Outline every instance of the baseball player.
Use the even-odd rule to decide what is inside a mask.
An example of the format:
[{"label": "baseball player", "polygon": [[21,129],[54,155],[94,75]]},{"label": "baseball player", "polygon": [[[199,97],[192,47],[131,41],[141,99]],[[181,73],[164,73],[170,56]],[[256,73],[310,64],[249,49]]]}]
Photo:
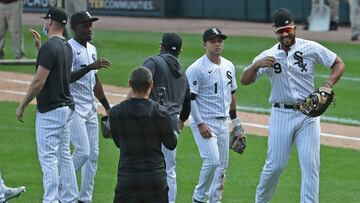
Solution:
[{"label": "baseball player", "polygon": [[174,150],[177,143],[177,138],[172,127],[172,119],[167,109],[149,98],[150,92],[153,85],[152,75],[149,69],[140,66],[132,71],[129,81],[129,85],[132,90],[132,97],[111,108],[110,113],[109,120],[112,138],[115,144],[120,150],[120,157],[117,176],[117,185],[115,191],[114,203],[124,203],[128,202],[139,203],[168,203],[168,195],[167,178],[164,158],[161,147],[163,146],[170,150]]},{"label": "baseball player", "polygon": [[240,126],[240,122],[236,116],[236,100],[235,93],[237,86],[235,78],[235,69],[233,63],[221,56],[224,44],[224,40],[228,38],[219,29],[214,27],[207,30],[203,33],[203,45],[207,53],[197,60],[187,69],[186,73],[189,82],[191,95],[191,107],[190,126],[201,157],[203,162],[198,183],[194,190],[193,199],[194,202],[206,202],[207,200],[211,203],[220,202],[224,187],[225,177],[225,173],[228,166],[229,156],[229,132],[227,120],[229,116],[229,111],[234,126]]},{"label": "baseball player", "polygon": [[[43,203],[66,202],[76,202],[78,197],[78,192],[74,167],[72,161],[70,151],[70,125],[75,107],[69,88],[72,59],[72,50],[70,45],[63,36],[64,29],[67,22],[67,16],[64,10],[57,8],[50,8],[45,17],[46,21],[43,28],[44,32],[49,36],[49,40],[42,45],[39,50],[36,62],[36,73],[27,93],[17,110],[16,115],[19,121],[23,122],[22,118],[26,107],[36,95],[37,102],[36,125],[36,138],[38,149],[39,160],[42,168],[44,192]],[[58,195],[59,181],[62,183],[61,191]]]},{"label": "baseball player", "polygon": [[16,187],[18,188],[13,188],[5,186],[3,179],[1,177],[1,171],[0,173],[0,203],[4,203],[11,199],[19,196],[23,193],[24,193],[26,189],[24,186]]},{"label": "baseball player", "polygon": [[344,70],[344,63],[336,54],[319,44],[312,41],[296,38],[296,27],[293,21],[293,16],[289,10],[282,8],[275,11],[272,18],[275,29],[275,33],[279,42],[269,49],[264,51],[254,59],[252,64],[245,69],[241,77],[241,82],[244,86],[250,84],[261,76],[266,74],[269,77],[271,85],[271,92],[269,100],[272,106],[269,124],[268,149],[266,162],[260,177],[260,181],[256,191],[256,203],[266,203],[270,201],[274,194],[281,172],[285,169],[293,144],[297,147],[301,170],[302,181],[301,186],[300,202],[319,202],[319,175],[320,159],[319,155],[320,151],[320,124],[319,117],[308,117],[298,110],[301,102],[314,91],[314,82],[315,64],[319,63],[331,69],[331,74],[323,86],[332,88],[340,78]]},{"label": "baseball player", "polygon": [[99,142],[98,138],[99,134],[97,111],[95,97],[100,101],[107,113],[110,107],[103,90],[102,85],[97,75],[97,69],[104,67],[107,68],[111,65],[107,59],[97,59],[96,47],[89,43],[92,38],[92,23],[99,18],[93,18],[87,11],[78,12],[71,16],[71,28],[75,36],[68,41],[72,48],[73,54],[72,71],[71,75],[74,82],[70,84],[70,90],[75,102],[75,113],[70,127],[71,137],[71,143],[74,147],[74,152],[72,157],[74,165],[76,171],[82,168],[81,185],[79,197],[79,202],[92,202],[92,196],[99,152]]},{"label": "baseball player", "polygon": [[[178,56],[181,52],[182,40],[178,34],[174,33],[163,33],[160,49],[160,54],[156,56],[147,58],[144,63],[143,66],[149,69],[153,73],[154,86],[151,92],[150,97],[152,100],[157,101],[167,108],[172,118],[172,128],[174,129],[174,133],[178,136],[180,132],[178,125],[180,120],[182,126],[184,121],[186,121],[190,113],[190,94],[189,87],[185,73],[181,68],[178,60]],[[162,147],[162,151],[164,155],[166,164],[167,178],[169,189],[169,203],[174,203],[176,200],[176,192],[177,188],[175,167],[176,169],[176,150],[170,150],[163,146]]]}]

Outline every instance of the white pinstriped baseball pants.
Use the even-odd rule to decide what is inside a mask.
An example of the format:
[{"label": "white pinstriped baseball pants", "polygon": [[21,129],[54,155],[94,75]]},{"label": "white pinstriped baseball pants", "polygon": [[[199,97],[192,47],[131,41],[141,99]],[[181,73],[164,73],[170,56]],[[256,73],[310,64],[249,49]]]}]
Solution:
[{"label": "white pinstriped baseball pants", "polygon": [[[176,201],[177,188],[176,173],[176,148],[173,150],[171,150],[167,149],[163,144],[162,146],[162,153],[163,153],[166,165],[167,178],[167,182],[169,189],[168,193],[169,203],[175,203]],[[174,134],[178,137],[179,132],[175,130],[174,129]]]},{"label": "white pinstriped baseball pants", "polygon": [[[43,203],[48,203],[60,201],[66,203],[70,203],[77,202],[78,192],[74,167],[72,161],[70,153],[70,125],[73,115],[73,110],[66,106],[43,113],[37,112],[36,117],[36,138],[38,149],[38,154],[43,174],[43,184],[44,190]],[[58,192],[59,186],[59,181],[62,183],[61,191],[60,195]],[[60,181],[59,178],[59,171],[60,173]]]},{"label": "white pinstriped baseball pants", "polygon": [[267,157],[266,162],[260,177],[260,181],[256,193],[256,203],[268,203],[274,195],[279,178],[283,170],[286,168],[288,160],[293,144],[297,145],[296,146],[299,158],[301,171],[301,187],[300,202],[305,203],[315,203],[319,202],[319,182],[320,160],[320,121],[319,117],[315,118],[308,117],[299,111],[295,111],[291,109],[285,109],[272,107],[269,125],[269,131]]},{"label": "white pinstriped baseball pants", "polygon": [[4,186],[4,182],[2,178],[1,177],[1,170],[0,172],[0,202],[4,202],[5,201],[5,197],[4,194],[5,196],[4,191],[5,193],[4,189],[5,190]]},{"label": "white pinstriped baseball pants", "polygon": [[94,181],[96,173],[99,153],[99,134],[98,119],[96,110],[91,112],[85,117],[83,117],[75,111],[73,120],[70,126],[70,132],[71,143],[74,147],[74,152],[72,156],[75,171],[81,170],[81,186],[80,190],[79,199],[81,201],[87,202],[92,200],[93,191],[94,185]]},{"label": "white pinstriped baseball pants", "polygon": [[194,191],[193,198],[199,201],[206,202],[207,198],[209,203],[220,203],[222,195],[224,189],[225,179],[225,174],[228,166],[229,158],[229,126],[226,118],[218,119],[207,119],[205,122],[211,130],[212,134],[212,137],[207,139],[202,137],[198,128],[197,125],[190,121],[190,126],[201,157],[203,161],[201,169],[198,183]]}]

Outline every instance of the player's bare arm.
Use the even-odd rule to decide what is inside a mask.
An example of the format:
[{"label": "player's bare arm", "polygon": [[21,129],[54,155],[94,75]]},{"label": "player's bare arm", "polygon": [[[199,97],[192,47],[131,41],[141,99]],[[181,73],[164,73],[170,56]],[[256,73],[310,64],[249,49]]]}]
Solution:
[{"label": "player's bare arm", "polygon": [[37,71],[31,84],[28,90],[26,95],[21,103],[17,109],[16,112],[17,119],[21,122],[23,122],[23,119],[22,119],[25,108],[39,93],[43,87],[47,79],[49,72],[49,70],[40,65],[39,64]]},{"label": "player's bare arm", "polygon": [[94,88],[94,94],[95,96],[100,102],[105,109],[106,110],[106,114],[109,115],[110,106],[108,101],[106,97],[103,89],[102,84],[99,79],[97,75],[98,74],[95,74],[95,78],[96,82]]},{"label": "player's bare arm", "polygon": [[331,68],[332,70],[327,81],[325,82],[324,83],[324,87],[327,87],[332,88],[341,77],[345,69],[345,65],[343,61],[340,57],[337,56]]},{"label": "player's bare arm", "polygon": [[271,56],[267,56],[255,62],[246,68],[243,73],[241,77],[240,81],[242,85],[248,85],[254,82],[255,82],[256,76],[257,71],[262,67],[266,67],[271,68],[275,62],[275,58]]},{"label": "player's bare arm", "polygon": [[72,83],[78,80],[84,76],[85,75],[92,70],[97,70],[102,68],[106,68],[106,69],[110,67],[111,63],[109,60],[105,59],[97,59],[96,61],[92,63],[85,67],[78,70],[74,71],[71,72],[71,78],[70,82]]}]

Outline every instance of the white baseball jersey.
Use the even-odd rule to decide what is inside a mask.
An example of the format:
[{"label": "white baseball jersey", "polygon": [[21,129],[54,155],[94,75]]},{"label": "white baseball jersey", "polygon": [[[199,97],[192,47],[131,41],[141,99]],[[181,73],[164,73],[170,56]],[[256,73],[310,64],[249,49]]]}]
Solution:
[{"label": "white baseball jersey", "polygon": [[[306,116],[300,111],[292,109],[287,109],[280,105],[272,107],[269,122],[269,129],[267,157],[265,163],[256,192],[256,203],[270,202],[275,192],[276,188],[281,172],[285,169],[293,144],[296,146],[301,167],[301,185],[300,202],[319,202],[319,179],[320,157],[320,119]],[[260,68],[257,74],[257,78],[264,74],[268,74],[271,84],[270,103],[292,104],[302,102],[314,89],[314,82],[315,64],[319,63],[329,68],[332,66],[336,58],[336,54],[316,42],[296,38],[296,42],[287,53],[279,48],[279,43],[257,56],[253,62],[258,60],[267,56],[273,56],[276,60],[272,68]]]},{"label": "white baseball jersey", "polygon": [[263,52],[252,61],[254,62],[267,56],[271,56],[275,57],[276,61],[272,68],[260,68],[257,74],[257,79],[264,74],[268,74],[272,87],[269,102],[272,103],[281,103],[292,104],[301,102],[314,91],[314,82],[315,64],[319,63],[329,68],[332,66],[336,58],[336,54],[326,48],[318,43],[313,41],[305,40],[300,38],[296,38],[296,43],[289,49],[287,56],[284,50],[279,49],[279,44],[277,44],[271,48]]},{"label": "white baseball jersey", "polygon": [[[99,151],[98,137],[99,131],[98,121],[95,98],[93,90],[96,83],[95,75],[97,71],[92,70],[75,82],[70,84],[70,90],[75,103],[75,114],[70,127],[71,135],[70,133],[71,142],[74,147],[74,152],[72,156],[74,167],[76,171],[82,169],[81,189],[79,195],[79,201],[90,202],[92,198],[94,183],[94,179],[96,174]],[[89,43],[85,47],[73,39],[69,39],[69,43],[73,51],[73,56],[72,71],[78,70],[94,62],[97,58],[96,47]]]},{"label": "white baseball jersey", "polygon": [[228,60],[222,57],[220,65],[212,63],[205,54],[196,61],[187,69],[186,74],[188,78],[190,88],[190,92],[197,95],[195,101],[198,107],[199,114],[207,126],[211,129],[212,137],[208,138],[203,138],[201,134],[194,118],[190,115],[190,126],[201,157],[203,161],[198,183],[194,191],[193,198],[202,202],[220,202],[222,195],[225,182],[225,174],[228,166],[229,154],[229,133],[227,119],[229,115],[230,106],[232,99],[231,93],[236,90],[235,69],[233,64]]},{"label": "white baseball jersey", "polygon": [[233,64],[228,60],[222,57],[221,58],[221,63],[220,65],[212,63],[206,55],[204,55],[193,63],[186,71],[190,87],[190,92],[196,94],[196,100],[199,110],[202,119],[222,117],[228,117],[229,115],[230,105],[232,100],[231,97],[231,93],[236,90],[237,86],[235,78],[235,69]]},{"label": "white baseball jersey", "polygon": [[[70,84],[70,90],[73,97],[75,103],[76,103],[75,107],[75,111],[81,115],[85,116],[92,110],[96,109],[96,105],[93,90],[96,82],[95,79],[96,70],[91,70],[91,71],[75,82]],[[87,42],[87,47],[85,47],[73,39],[71,39],[68,41],[71,46],[73,51],[73,56],[72,71],[75,71],[84,67],[96,61],[97,57],[97,52],[95,46]]]}]

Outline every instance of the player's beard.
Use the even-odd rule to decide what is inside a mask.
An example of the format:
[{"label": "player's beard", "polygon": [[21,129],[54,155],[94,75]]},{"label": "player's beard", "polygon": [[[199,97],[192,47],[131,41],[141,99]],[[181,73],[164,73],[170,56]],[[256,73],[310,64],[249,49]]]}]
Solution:
[{"label": "player's beard", "polygon": [[288,36],[284,37],[282,36],[278,37],[279,42],[280,42],[283,47],[290,48],[295,42],[295,34],[288,34]]}]

